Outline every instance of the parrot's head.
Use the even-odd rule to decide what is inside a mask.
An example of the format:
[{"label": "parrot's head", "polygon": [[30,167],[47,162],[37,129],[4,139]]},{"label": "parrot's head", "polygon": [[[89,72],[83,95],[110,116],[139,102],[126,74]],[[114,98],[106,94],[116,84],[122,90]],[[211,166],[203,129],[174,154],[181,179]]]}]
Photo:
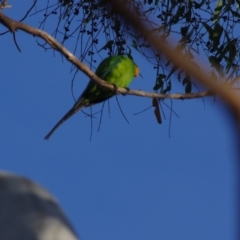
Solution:
[{"label": "parrot's head", "polygon": [[135,63],[134,72],[134,77],[138,77],[140,70],[136,64]]}]

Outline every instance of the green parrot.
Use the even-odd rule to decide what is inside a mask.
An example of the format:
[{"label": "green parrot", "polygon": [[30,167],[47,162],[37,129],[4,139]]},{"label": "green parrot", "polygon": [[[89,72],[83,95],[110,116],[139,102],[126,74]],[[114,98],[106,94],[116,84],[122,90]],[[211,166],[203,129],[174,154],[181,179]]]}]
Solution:
[{"label": "green parrot", "polygon": [[[96,75],[102,79],[109,83],[115,84],[117,87],[121,87],[125,88],[129,86],[134,77],[137,77],[139,73],[139,69],[132,59],[127,56],[116,55],[118,56],[111,56],[103,60],[99,65],[96,71]],[[93,105],[104,101],[114,96],[115,94],[113,91],[99,87],[95,82],[90,79],[90,80],[86,88],[73,106],[52,129],[45,137],[46,140],[48,140],[54,131],[64,122],[74,114],[78,111],[85,107],[88,107]]]}]

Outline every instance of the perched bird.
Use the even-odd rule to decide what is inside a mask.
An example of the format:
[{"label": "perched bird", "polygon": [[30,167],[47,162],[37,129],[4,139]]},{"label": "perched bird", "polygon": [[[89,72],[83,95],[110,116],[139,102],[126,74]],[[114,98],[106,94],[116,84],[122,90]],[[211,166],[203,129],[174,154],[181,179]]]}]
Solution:
[{"label": "perched bird", "polygon": [[[114,84],[118,87],[128,87],[134,77],[137,77],[139,73],[139,69],[132,59],[127,56],[117,55],[119,56],[111,56],[103,60],[99,65],[96,71],[96,75],[107,82]],[[95,82],[90,79],[90,80],[86,88],[78,99],[74,105],[62,118],[52,129],[45,137],[46,140],[48,140],[52,134],[61,124],[78,111],[85,107],[88,107],[93,105],[104,101],[110,98],[116,94],[113,91],[99,87]]]}]

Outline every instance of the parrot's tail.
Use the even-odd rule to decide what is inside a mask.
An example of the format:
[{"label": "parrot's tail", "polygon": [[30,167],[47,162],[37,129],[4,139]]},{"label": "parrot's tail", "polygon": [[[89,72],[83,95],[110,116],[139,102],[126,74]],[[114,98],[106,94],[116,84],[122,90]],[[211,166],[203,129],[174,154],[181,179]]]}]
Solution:
[{"label": "parrot's tail", "polygon": [[52,129],[44,138],[46,140],[48,140],[55,130],[64,122],[74,114],[81,109],[82,109],[83,105],[82,107],[75,107],[75,106],[67,112],[60,120]]}]

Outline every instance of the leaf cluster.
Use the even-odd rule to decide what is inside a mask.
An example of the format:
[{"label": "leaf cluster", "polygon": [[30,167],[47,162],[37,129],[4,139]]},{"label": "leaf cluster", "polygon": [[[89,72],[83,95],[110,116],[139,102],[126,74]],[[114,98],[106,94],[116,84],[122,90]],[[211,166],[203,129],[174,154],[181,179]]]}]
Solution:
[{"label": "leaf cluster", "polygon": [[[239,11],[240,1],[231,0],[231,1],[222,0],[210,1],[212,0],[186,1],[180,0],[176,1],[168,0],[121,0],[122,3],[129,8],[144,22],[150,27],[149,35],[152,34],[158,36],[161,41],[168,41],[169,37],[176,39],[176,49],[180,50],[182,57],[190,56],[192,60],[192,66],[198,68],[194,60],[198,55],[207,59],[214,75],[219,79],[224,75],[234,71],[235,75],[238,75],[239,49],[239,39],[237,28],[240,21],[240,15]],[[190,94],[193,90],[193,79],[186,72],[173,66],[169,60],[164,58],[160,53],[151,48],[145,38],[137,32],[114,11],[108,1],[94,0],[56,0],[56,3],[50,6],[47,2],[44,12],[44,18],[40,24],[40,28],[44,29],[49,21],[55,20],[57,26],[52,33],[55,37],[61,38],[63,43],[75,41],[74,53],[78,55],[79,59],[88,59],[89,63],[95,62],[95,56],[104,51],[109,55],[122,54],[127,54],[131,55],[133,51],[137,51],[151,63],[156,74],[156,78],[153,82],[153,89],[160,93],[170,93],[173,88],[173,82],[181,82],[185,92]],[[172,81],[173,77],[178,79],[178,81]],[[36,13],[43,12],[36,10]]]}]

